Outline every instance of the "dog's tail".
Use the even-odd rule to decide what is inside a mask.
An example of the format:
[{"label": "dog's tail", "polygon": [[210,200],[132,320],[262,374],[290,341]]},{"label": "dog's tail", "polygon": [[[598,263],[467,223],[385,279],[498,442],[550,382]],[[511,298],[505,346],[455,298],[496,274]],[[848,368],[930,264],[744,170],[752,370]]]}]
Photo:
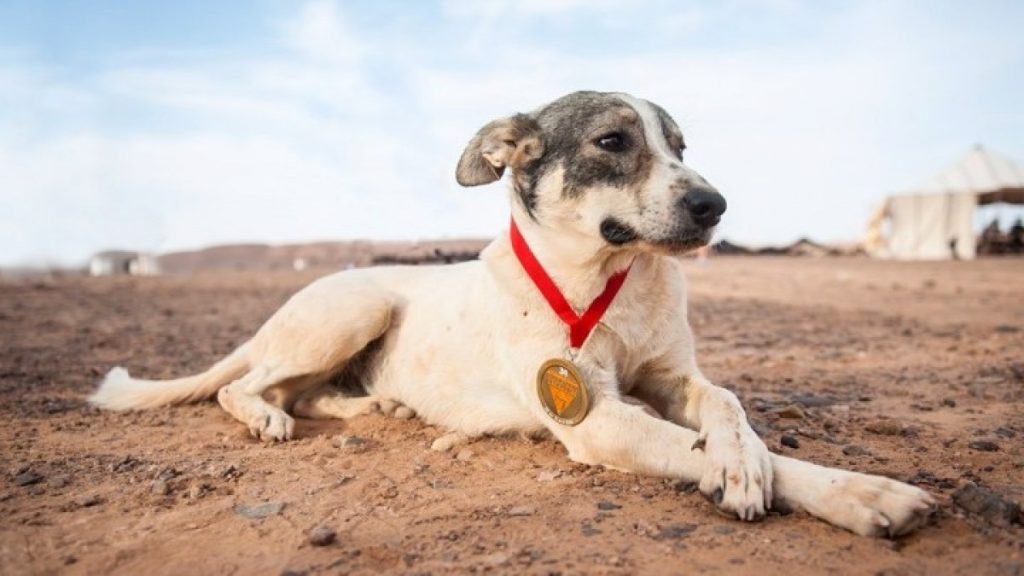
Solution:
[{"label": "dog's tail", "polygon": [[222,387],[242,376],[249,370],[248,349],[249,344],[245,343],[206,371],[197,375],[170,380],[157,381],[132,378],[126,369],[116,366],[105,376],[95,393],[88,398],[90,403],[101,408],[112,410],[147,409],[165,405],[192,402],[212,397]]}]

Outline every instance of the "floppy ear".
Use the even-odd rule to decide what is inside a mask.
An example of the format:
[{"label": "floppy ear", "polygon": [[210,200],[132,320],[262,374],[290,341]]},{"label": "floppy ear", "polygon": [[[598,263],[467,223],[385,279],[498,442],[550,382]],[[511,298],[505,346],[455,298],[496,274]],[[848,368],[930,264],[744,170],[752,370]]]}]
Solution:
[{"label": "floppy ear", "polygon": [[541,130],[537,121],[525,114],[518,114],[511,117],[490,122],[481,129],[468,144],[459,161],[456,173],[458,183],[464,186],[474,186],[494,182],[501,177],[506,167],[516,170],[537,159],[543,154],[544,146],[541,136]]}]

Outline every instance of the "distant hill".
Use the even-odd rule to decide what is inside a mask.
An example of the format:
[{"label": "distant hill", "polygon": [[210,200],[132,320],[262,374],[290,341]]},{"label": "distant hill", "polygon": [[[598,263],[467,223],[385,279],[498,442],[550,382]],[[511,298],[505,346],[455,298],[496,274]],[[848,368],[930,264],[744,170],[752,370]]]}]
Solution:
[{"label": "distant hill", "polygon": [[442,263],[475,259],[490,240],[482,239],[461,239],[414,242],[391,241],[387,242],[365,241],[324,242],[286,245],[251,244],[222,245],[191,251],[171,252],[158,256],[160,271],[166,273],[188,273],[204,271],[241,270],[286,270],[300,268],[331,268],[340,269],[390,263]]}]

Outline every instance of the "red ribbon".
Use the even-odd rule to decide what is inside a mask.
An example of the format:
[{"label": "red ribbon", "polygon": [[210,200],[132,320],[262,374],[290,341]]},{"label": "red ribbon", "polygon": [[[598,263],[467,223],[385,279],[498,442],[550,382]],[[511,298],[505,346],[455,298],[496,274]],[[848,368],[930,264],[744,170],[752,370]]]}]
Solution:
[{"label": "red ribbon", "polygon": [[622,286],[630,270],[632,263],[625,269],[614,274],[609,278],[603,291],[591,304],[581,316],[577,314],[538,260],[526,242],[513,219],[511,223],[510,236],[513,250],[524,269],[554,311],[570,328],[570,346],[578,350],[587,339],[610,305]]}]

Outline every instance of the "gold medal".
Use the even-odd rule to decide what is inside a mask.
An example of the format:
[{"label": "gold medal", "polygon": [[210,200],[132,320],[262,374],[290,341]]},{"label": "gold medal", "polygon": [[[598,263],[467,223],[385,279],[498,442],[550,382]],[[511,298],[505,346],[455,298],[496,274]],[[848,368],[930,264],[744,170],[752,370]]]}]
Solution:
[{"label": "gold medal", "polygon": [[571,361],[560,359],[550,359],[540,367],[537,377],[537,392],[542,405],[551,418],[563,425],[574,426],[583,421],[589,410],[589,396],[582,377],[576,367]]}]

